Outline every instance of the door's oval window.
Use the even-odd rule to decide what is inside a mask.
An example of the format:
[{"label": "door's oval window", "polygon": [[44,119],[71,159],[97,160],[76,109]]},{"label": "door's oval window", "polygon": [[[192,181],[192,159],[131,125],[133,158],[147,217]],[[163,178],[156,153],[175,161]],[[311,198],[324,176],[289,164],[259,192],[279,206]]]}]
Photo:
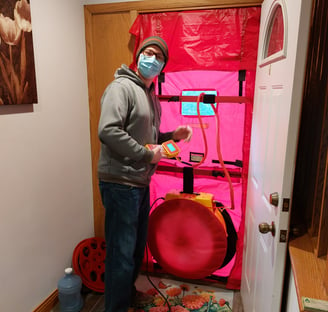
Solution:
[{"label": "door's oval window", "polygon": [[287,46],[286,37],[286,32],[287,28],[286,26],[287,22],[285,19],[283,0],[276,0],[272,5],[269,12],[267,21],[265,27],[265,35],[263,43],[262,58],[261,65],[265,65],[286,57],[286,44]]},{"label": "door's oval window", "polygon": [[272,18],[272,22],[269,37],[268,44],[266,48],[265,54],[265,58],[270,56],[282,50],[283,49],[284,37],[284,25],[283,18],[282,9],[280,5],[279,4],[276,8]]}]

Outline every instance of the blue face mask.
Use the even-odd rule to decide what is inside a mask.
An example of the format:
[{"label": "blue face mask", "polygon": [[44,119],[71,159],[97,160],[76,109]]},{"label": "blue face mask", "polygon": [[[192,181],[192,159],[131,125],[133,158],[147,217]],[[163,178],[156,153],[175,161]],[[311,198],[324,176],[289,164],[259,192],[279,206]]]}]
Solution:
[{"label": "blue face mask", "polygon": [[140,73],[143,77],[147,79],[151,79],[159,75],[164,65],[164,62],[158,61],[155,56],[155,55],[149,57],[142,54],[140,54],[138,65],[138,69]]}]

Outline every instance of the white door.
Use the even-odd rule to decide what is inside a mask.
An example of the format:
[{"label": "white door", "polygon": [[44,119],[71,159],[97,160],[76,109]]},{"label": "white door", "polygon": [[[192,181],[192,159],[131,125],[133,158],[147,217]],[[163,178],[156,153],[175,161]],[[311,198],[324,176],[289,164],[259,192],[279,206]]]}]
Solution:
[{"label": "white door", "polygon": [[[280,312],[288,235],[289,217],[291,202],[299,126],[308,38],[311,7],[312,0],[264,0],[262,4],[257,73],[256,79],[251,144],[249,175],[246,207],[245,234],[241,291],[245,312]],[[261,223],[265,223],[261,228],[262,234],[258,228]]]}]

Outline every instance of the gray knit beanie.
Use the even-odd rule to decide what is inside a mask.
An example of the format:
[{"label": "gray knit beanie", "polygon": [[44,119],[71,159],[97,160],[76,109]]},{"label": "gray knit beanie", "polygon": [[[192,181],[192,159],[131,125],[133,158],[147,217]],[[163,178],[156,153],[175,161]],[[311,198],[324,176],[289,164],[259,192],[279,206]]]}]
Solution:
[{"label": "gray knit beanie", "polygon": [[168,59],[168,47],[166,43],[161,37],[157,36],[153,36],[146,38],[140,45],[138,50],[136,54],[136,62],[138,62],[139,55],[140,55],[143,50],[147,47],[151,45],[155,45],[159,47],[161,50],[164,56],[165,60],[165,64],[167,63]]}]

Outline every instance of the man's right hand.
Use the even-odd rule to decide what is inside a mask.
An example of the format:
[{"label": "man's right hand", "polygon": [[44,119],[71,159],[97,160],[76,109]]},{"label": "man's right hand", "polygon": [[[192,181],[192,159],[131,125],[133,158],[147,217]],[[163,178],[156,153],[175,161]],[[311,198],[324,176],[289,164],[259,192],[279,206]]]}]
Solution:
[{"label": "man's right hand", "polygon": [[161,159],[163,155],[162,154],[162,149],[161,145],[156,146],[153,150],[152,148],[152,153],[153,151],[154,155],[152,159],[151,163],[154,164],[158,163]]}]

